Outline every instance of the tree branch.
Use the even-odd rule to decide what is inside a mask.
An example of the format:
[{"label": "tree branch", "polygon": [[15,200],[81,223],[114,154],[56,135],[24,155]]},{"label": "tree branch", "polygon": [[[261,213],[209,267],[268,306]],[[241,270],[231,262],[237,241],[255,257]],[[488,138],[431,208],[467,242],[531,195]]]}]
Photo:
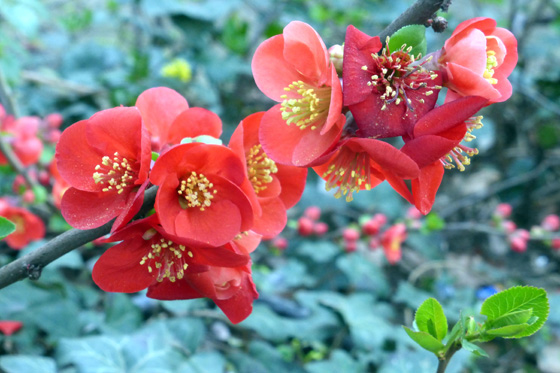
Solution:
[{"label": "tree branch", "polygon": [[[73,229],[62,234],[54,238],[36,250],[8,264],[0,269],[0,289],[12,284],[25,278],[29,278],[35,280],[39,278],[44,267],[69,252],[93,240],[103,236],[110,232],[114,219],[100,227],[89,230],[83,230]],[[157,190],[156,186],[150,188],[145,192],[143,205],[136,218],[141,217],[153,208],[154,203]]]},{"label": "tree branch", "polygon": [[418,0],[380,33],[379,35],[381,42],[385,42],[386,38],[394,33],[404,26],[416,24],[424,24],[449,0]]}]

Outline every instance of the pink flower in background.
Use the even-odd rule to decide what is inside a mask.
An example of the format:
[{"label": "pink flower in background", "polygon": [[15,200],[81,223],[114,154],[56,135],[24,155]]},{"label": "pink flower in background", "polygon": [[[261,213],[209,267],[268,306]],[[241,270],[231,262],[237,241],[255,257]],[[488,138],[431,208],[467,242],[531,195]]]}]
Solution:
[{"label": "pink flower in background", "polygon": [[[28,166],[37,163],[43,149],[43,144],[38,137],[38,133],[41,120],[37,117],[22,117],[18,119],[5,114],[4,109],[0,106],[0,132],[3,132],[2,137],[2,141],[7,141],[11,146],[16,156],[24,166]],[[0,165],[8,162],[0,152]]]},{"label": "pink flower in background", "polygon": [[541,225],[542,228],[548,231],[556,231],[560,229],[560,218],[558,215],[554,214],[550,214],[545,217],[542,222]]},{"label": "pink flower in background", "polygon": [[407,236],[407,231],[405,223],[397,223],[385,231],[382,236],[381,243],[383,247],[385,255],[389,263],[393,265],[400,261],[402,256],[402,252],[401,245],[405,240]]}]

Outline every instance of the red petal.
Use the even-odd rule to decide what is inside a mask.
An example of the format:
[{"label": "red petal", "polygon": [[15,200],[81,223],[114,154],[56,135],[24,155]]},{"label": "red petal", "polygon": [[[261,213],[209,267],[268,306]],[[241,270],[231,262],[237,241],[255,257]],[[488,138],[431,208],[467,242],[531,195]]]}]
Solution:
[{"label": "red petal", "polygon": [[130,293],[137,292],[144,289],[156,280],[148,271],[147,266],[140,265],[141,258],[149,252],[151,248],[146,246],[146,242],[140,237],[135,239],[131,239],[111,247],[102,255],[96,263],[93,269],[92,276],[94,281],[99,287],[105,291]]},{"label": "red petal", "polygon": [[156,152],[168,142],[168,134],[169,128],[177,116],[184,111],[189,108],[187,100],[177,92],[169,88],[163,87],[156,87],[144,91],[138,98],[135,105],[140,111],[144,124],[150,133],[153,141],[156,145]]},{"label": "red petal", "polygon": [[[22,322],[18,321],[2,320],[4,321],[0,321],[0,330],[4,335],[9,336],[20,330],[22,328],[23,324]],[[0,108],[1,110],[1,105]]]},{"label": "red petal", "polygon": [[175,118],[170,128],[167,142],[170,144],[179,144],[183,138],[189,137],[193,138],[199,136],[206,135],[218,138],[222,135],[222,122],[218,115],[206,109],[197,107],[193,107],[184,111]]},{"label": "red petal", "polygon": [[273,238],[281,232],[284,228],[286,226],[287,220],[286,208],[279,198],[259,198],[263,213],[260,217],[255,217],[253,226],[251,229],[255,232],[262,235],[264,240]]},{"label": "red petal", "polygon": [[64,218],[72,227],[80,229],[92,229],[101,226],[117,216],[124,210],[129,193],[124,193],[120,194],[100,192],[99,193],[82,191],[74,188],[69,188],[63,195],[61,203],[61,211]]},{"label": "red petal", "polygon": [[447,63],[447,71],[449,79],[446,83],[447,87],[459,93],[464,96],[481,96],[486,98],[489,100],[495,100],[499,98],[500,94],[498,90],[482,76],[462,66],[451,63]]},{"label": "red petal", "polygon": [[122,212],[118,215],[112,227],[111,232],[112,233],[118,230],[128,223],[139,211],[141,209],[144,199],[144,192],[148,184],[148,179],[140,187],[136,193],[131,193],[124,207]]},{"label": "red petal", "polygon": [[413,180],[411,184],[412,188],[412,192],[414,199],[414,203],[417,209],[425,215],[429,213],[435,200],[436,194],[442,180],[444,172],[443,166],[438,160],[432,164],[424,167],[423,167],[418,178]]},{"label": "red petal", "polygon": [[258,298],[258,293],[250,277],[251,276],[244,276],[240,287],[233,297],[222,300],[215,299],[214,301],[219,308],[221,309],[231,322],[235,324],[239,323],[245,319],[251,314],[253,307],[253,301]]},{"label": "red petal", "polygon": [[157,282],[152,285],[148,287],[147,297],[154,299],[165,300],[194,299],[201,298],[205,296],[201,294],[190,285],[186,280],[172,282],[168,281],[161,282]]},{"label": "red petal", "polygon": [[307,168],[303,168],[281,165],[277,165],[278,172],[273,176],[279,180],[282,188],[279,197],[284,204],[286,209],[293,207],[300,200],[305,188],[308,170]]},{"label": "red petal", "polygon": [[425,135],[407,142],[401,149],[402,152],[406,154],[416,162],[420,168],[422,168],[431,164],[449,153],[461,140],[451,140],[440,136],[430,135]]}]

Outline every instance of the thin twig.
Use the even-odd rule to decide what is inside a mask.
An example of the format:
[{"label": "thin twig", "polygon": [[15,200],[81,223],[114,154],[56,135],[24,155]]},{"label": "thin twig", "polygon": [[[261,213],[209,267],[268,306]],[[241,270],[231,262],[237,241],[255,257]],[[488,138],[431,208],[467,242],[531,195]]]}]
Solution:
[{"label": "thin twig", "polygon": [[[83,230],[73,229],[62,234],[54,238],[36,250],[0,268],[0,289],[26,278],[35,279],[39,278],[43,268],[50,263],[71,251],[110,232],[114,219],[100,227],[89,230]],[[152,209],[154,204],[157,188],[155,186],[148,189],[145,193],[143,205],[136,217],[142,217],[147,212]]]},{"label": "thin twig", "polygon": [[439,10],[445,1],[446,0],[417,0],[403,13],[379,34],[380,39],[384,44],[386,38],[405,26],[417,24],[423,25]]}]

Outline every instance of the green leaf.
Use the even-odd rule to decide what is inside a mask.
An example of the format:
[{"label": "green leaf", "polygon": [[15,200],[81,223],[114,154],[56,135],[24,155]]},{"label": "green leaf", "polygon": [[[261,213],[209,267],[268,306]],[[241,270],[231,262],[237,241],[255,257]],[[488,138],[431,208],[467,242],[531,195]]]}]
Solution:
[{"label": "green leaf", "polygon": [[473,343],[470,342],[465,339],[462,339],[461,342],[463,348],[468,351],[475,354],[475,355],[485,357],[489,357],[487,353],[481,348]]},{"label": "green leaf", "polygon": [[14,223],[7,219],[1,216],[0,217],[0,239],[4,238],[15,231],[16,227]]},{"label": "green leaf", "polygon": [[442,341],[447,334],[448,328],[447,320],[444,314],[442,307],[436,299],[432,298],[429,298],[423,302],[417,310],[415,316],[415,320],[419,330],[429,334],[439,341]]},{"label": "green leaf", "polygon": [[52,358],[26,355],[18,355],[16,356],[6,356],[0,357],[0,367],[2,371],[8,373],[29,372],[56,373],[56,366],[55,362]]},{"label": "green leaf", "polygon": [[410,25],[402,28],[397,31],[392,35],[391,35],[388,47],[390,52],[398,51],[403,45],[407,45],[404,48],[412,47],[410,54],[416,57],[419,54],[425,55],[427,50],[427,42],[425,36],[425,32],[426,28],[422,25]]},{"label": "green leaf", "polygon": [[487,324],[491,325],[493,321],[500,322],[509,320],[505,316],[513,314],[510,318],[514,320],[526,317],[526,314],[518,314],[519,311],[524,311],[532,309],[532,316],[538,317],[538,320],[525,329],[523,331],[505,338],[519,338],[531,335],[540,329],[547,319],[549,311],[549,304],[546,291],[540,288],[525,286],[518,286],[498,293],[486,299],[481,308],[481,314],[486,315],[488,319]]},{"label": "green leaf", "polygon": [[421,331],[416,332],[404,326],[403,327],[410,338],[412,339],[418,344],[425,349],[436,354],[443,350],[445,347],[442,343],[431,335],[425,332]]},{"label": "green leaf", "polygon": [[429,231],[427,232],[442,230],[445,226],[445,221],[434,212],[430,212],[426,217],[425,224],[425,228]]},{"label": "green leaf", "polygon": [[494,329],[499,328],[510,325],[514,325],[527,323],[531,317],[533,312],[532,308],[525,310],[521,310],[509,313],[498,318],[494,320],[487,322],[485,326],[488,329]]},{"label": "green leaf", "polygon": [[528,324],[520,324],[518,325],[510,325],[499,328],[491,329],[485,331],[485,334],[498,337],[509,338],[519,338],[523,336],[522,333],[531,326]]}]

